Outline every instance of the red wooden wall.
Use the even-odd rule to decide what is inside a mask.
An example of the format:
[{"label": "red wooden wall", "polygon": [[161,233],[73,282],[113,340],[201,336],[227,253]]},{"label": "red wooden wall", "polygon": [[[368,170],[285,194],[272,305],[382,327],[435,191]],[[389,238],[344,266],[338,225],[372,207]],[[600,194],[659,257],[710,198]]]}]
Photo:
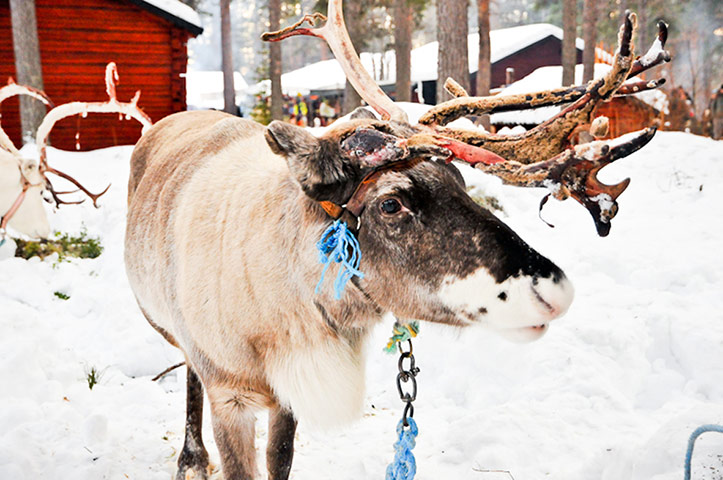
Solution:
[{"label": "red wooden wall", "polygon": [[[120,81],[117,88],[119,101],[129,101],[137,89],[142,91],[139,105],[155,122],[172,113],[186,109],[185,92],[185,79],[179,75],[186,72],[188,32],[124,0],[36,0],[38,28],[45,92],[57,105],[71,101],[107,101],[104,77],[105,65],[114,60],[118,66]],[[59,121],[50,136],[53,146],[64,149],[75,149],[75,135],[79,130],[81,150],[87,150],[116,145],[134,144],[140,136],[141,125],[132,120],[119,121],[117,114],[89,114],[87,118],[76,116]],[[15,71],[9,7],[9,0],[0,0],[0,83],[4,84],[9,76],[15,77]],[[17,98],[2,102],[2,127],[16,144],[20,146],[20,130]]]}]

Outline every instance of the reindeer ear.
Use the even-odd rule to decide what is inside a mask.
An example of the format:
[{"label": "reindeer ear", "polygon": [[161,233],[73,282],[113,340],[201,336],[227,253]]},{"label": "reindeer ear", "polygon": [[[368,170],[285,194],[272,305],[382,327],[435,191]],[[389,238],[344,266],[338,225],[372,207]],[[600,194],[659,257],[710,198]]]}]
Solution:
[{"label": "reindeer ear", "polygon": [[318,139],[309,133],[305,129],[280,121],[272,121],[266,129],[265,137],[268,144],[272,151],[277,154],[286,157],[293,155],[304,154],[310,153],[318,147]]},{"label": "reindeer ear", "polygon": [[265,136],[268,145],[275,154],[285,157],[291,173],[307,195],[316,201],[330,201],[341,204],[345,202],[352,193],[354,186],[354,181],[358,175],[358,167],[354,167],[348,160],[342,157],[338,142],[338,137],[333,135],[328,138],[317,138],[304,129],[284,122],[272,121],[266,129]]}]

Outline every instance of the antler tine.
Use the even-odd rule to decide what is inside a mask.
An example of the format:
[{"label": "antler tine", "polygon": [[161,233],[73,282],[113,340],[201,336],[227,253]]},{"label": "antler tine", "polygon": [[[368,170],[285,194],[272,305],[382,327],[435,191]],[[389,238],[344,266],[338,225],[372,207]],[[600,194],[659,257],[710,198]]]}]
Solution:
[{"label": "antler tine", "polygon": [[[86,189],[81,183],[71,176],[61,171],[45,166],[45,172],[54,174],[71,182],[81,191],[87,195],[92,201],[94,207],[98,208],[97,200],[108,191],[111,185],[109,184],[102,192],[95,194]],[[64,201],[59,198],[59,195],[73,192],[56,192],[50,182],[48,180],[48,189],[51,193],[57,205],[64,204],[77,204],[82,203],[83,200],[74,202],[70,202]]]},{"label": "antler tine", "polygon": [[667,39],[668,34],[667,25],[664,21],[660,20],[658,23],[658,33],[655,40],[645,55],[635,60],[630,72],[630,76],[636,75],[642,72],[665,62],[671,62],[671,56],[669,52],[664,49]]},{"label": "antler tine", "polygon": [[456,98],[469,97],[468,92],[456,81],[452,78],[448,77],[444,83],[444,87],[447,92]]},{"label": "antler tine", "polygon": [[[408,123],[408,118],[405,112],[392,101],[376,83],[363,66],[359,57],[352,43],[345,25],[342,8],[342,0],[329,0],[327,14],[327,18],[320,14],[307,15],[295,24],[275,32],[267,32],[262,35],[262,41],[278,41],[297,35],[306,35],[324,39],[328,44],[350,82],[361,97],[381,115],[384,120],[390,120]],[[315,24],[316,20],[323,20],[327,20],[323,26],[315,28],[300,28],[303,23]]]}]

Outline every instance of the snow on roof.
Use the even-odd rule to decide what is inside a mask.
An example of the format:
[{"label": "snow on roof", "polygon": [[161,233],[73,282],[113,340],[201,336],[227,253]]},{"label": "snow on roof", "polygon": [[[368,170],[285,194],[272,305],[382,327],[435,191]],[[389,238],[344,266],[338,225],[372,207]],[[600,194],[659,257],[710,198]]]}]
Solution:
[{"label": "snow on roof", "polygon": [[[562,66],[547,66],[538,68],[525,77],[501,90],[498,95],[524,94],[556,88],[562,86]],[[491,123],[515,125],[524,124],[539,124],[557,114],[561,107],[557,106],[551,106],[528,110],[514,111],[491,114]],[[667,96],[659,90],[655,89],[634,94],[634,96],[662,112],[668,113],[668,103]],[[593,77],[598,78],[609,72],[612,67],[606,64],[596,63]],[[575,74],[575,84],[582,84],[583,65],[576,65]]]},{"label": "snow on roof", "polygon": [[[314,63],[282,75],[281,82],[284,93],[291,95],[298,93],[307,94],[312,90],[333,90],[344,89],[346,77],[337,59],[332,59]],[[394,77],[394,54],[391,50],[384,54],[363,52],[360,56],[362,64],[378,83],[385,84],[389,83],[390,71]]]},{"label": "snow on roof", "polygon": [[[312,90],[331,90],[344,88],[346,78],[337,60],[333,59],[314,63],[282,75],[282,88],[287,94],[301,93],[305,94]],[[562,29],[552,24],[541,23],[494,30],[490,31],[491,51],[491,60],[493,64],[545,38],[551,36],[562,39]],[[437,79],[437,65],[438,43],[435,41],[413,49],[411,53],[411,82],[417,82]],[[360,57],[364,66],[378,83],[384,85],[392,84],[396,82],[395,57],[393,50],[383,53],[362,53]],[[477,71],[479,44],[479,33],[468,34],[469,72]],[[582,49],[585,43],[580,39],[576,39],[577,48]]]},{"label": "snow on roof", "polygon": [[[493,64],[531,45],[551,36],[562,39],[562,28],[546,23],[539,23],[490,31],[491,63]],[[419,81],[435,80],[437,76],[437,64],[438,42],[434,41],[412,51],[412,81]],[[479,48],[479,33],[468,34],[468,57],[470,73],[477,71]],[[575,45],[579,49],[583,49],[584,41],[578,38]]]},{"label": "snow on roof", "polygon": [[[187,102],[189,109],[223,109],[224,105],[223,92],[223,71],[190,71],[185,74],[187,95]],[[234,72],[234,85],[236,93],[237,104],[239,103],[243,94],[249,87],[240,72]]]},{"label": "snow on roof", "polygon": [[176,24],[189,30],[195,35],[202,33],[203,29],[200,16],[194,9],[178,0],[132,0],[130,1],[153,12],[165,16]]}]

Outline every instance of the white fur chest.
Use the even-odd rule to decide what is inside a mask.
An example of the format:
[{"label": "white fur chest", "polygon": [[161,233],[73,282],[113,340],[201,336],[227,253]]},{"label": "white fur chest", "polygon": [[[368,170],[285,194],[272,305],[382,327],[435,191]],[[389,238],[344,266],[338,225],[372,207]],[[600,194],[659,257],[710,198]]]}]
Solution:
[{"label": "white fur chest", "polygon": [[267,366],[268,381],[283,405],[290,407],[298,421],[314,428],[324,429],[352,422],[361,416],[364,396],[365,368],[363,347],[352,348],[344,340],[328,338],[313,345],[303,346],[295,345],[284,351],[275,352],[274,357],[269,359]]}]

